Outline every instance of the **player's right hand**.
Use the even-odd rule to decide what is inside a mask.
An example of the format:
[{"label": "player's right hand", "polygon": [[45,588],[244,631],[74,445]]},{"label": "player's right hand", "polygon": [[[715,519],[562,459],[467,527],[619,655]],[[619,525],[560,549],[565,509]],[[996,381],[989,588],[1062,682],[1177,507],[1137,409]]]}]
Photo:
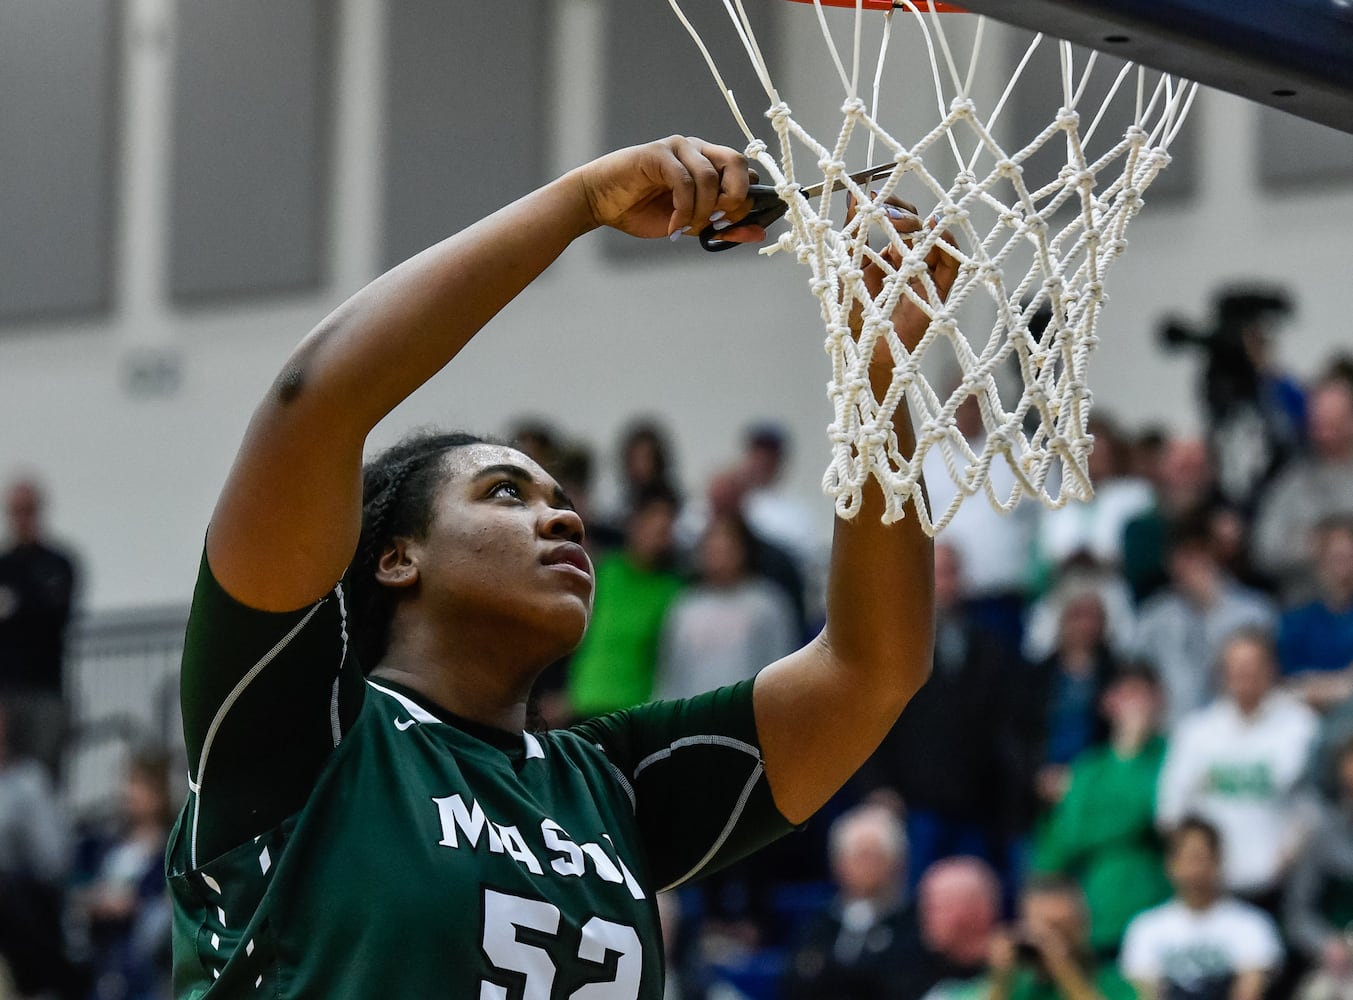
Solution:
[{"label": "player's right hand", "polygon": [[753,206],[747,191],[752,177],[746,157],[734,149],[683,136],[673,136],[666,139],[617,151],[581,167],[577,173],[595,225],[608,226],[639,237],[654,238],[684,232],[697,233],[714,220],[732,223],[719,237],[735,242],[758,242],[766,237],[762,227],[735,225]]}]

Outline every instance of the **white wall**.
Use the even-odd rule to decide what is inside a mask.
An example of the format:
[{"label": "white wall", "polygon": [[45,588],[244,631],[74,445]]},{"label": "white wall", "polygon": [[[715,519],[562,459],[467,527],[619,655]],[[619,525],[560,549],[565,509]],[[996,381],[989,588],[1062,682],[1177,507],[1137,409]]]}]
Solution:
[{"label": "white wall", "polygon": [[[160,31],[172,9],[167,0],[132,0],[123,85],[126,96],[115,313],[105,321],[6,328],[0,338],[0,476],[36,469],[51,489],[53,529],[84,553],[89,607],[101,609],[186,600],[214,497],[251,409],[294,342],[372,273],[379,246],[380,0],[343,0],[332,214],[331,286],[321,293],[178,312],[167,305],[162,290],[168,62]],[[516,414],[545,414],[596,446],[605,459],[624,420],[640,411],[662,414],[676,434],[683,479],[692,486],[733,455],[738,429],[755,418],[776,417],[796,435],[794,486],[813,498],[825,459],[826,369],[815,302],[797,265],[781,255],[768,261],[741,250],[711,258],[688,241],[670,249],[670,267],[612,269],[584,240],[503,314],[454,364],[392,415],[372,443],[385,443],[412,423],[431,422],[497,432]],[[1207,92],[1191,124],[1202,136],[1205,194],[1194,203],[1142,215],[1131,234],[1132,249],[1109,278],[1110,305],[1092,378],[1098,403],[1128,421],[1196,427],[1192,360],[1160,354],[1151,334],[1162,312],[1181,311],[1201,319],[1216,282],[1256,277],[1290,286],[1301,309],[1281,349],[1296,372],[1310,374],[1335,347],[1351,345],[1344,320],[1353,250],[1353,186],[1275,199],[1260,195],[1253,173],[1253,107],[1238,99]],[[597,4],[592,0],[560,2],[553,93],[557,131],[551,138],[559,170],[597,152]],[[810,10],[786,4],[788,46],[815,55],[797,61],[785,89],[803,103],[837,104],[834,79],[802,68],[821,67]],[[168,395],[137,399],[124,390],[124,365],[145,350],[165,352],[182,364],[179,388]],[[819,499],[826,528],[831,507]],[[672,44],[687,44],[675,25]]]}]

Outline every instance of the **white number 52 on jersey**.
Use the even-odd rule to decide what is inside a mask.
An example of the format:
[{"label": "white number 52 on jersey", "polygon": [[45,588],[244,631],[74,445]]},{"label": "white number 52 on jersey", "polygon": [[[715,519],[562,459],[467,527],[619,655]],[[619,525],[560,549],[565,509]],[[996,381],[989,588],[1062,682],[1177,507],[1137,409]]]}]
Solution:
[{"label": "white number 52 on jersey", "polygon": [[[521,1000],[552,1000],[556,968],[545,948],[518,940],[517,928],[525,928],[551,935],[558,935],[561,911],[548,902],[485,890],[483,950],[496,968],[525,977]],[[619,954],[613,981],[586,984],[570,994],[569,1000],[637,1000],[642,970],[642,944],[634,928],[593,916],[583,926],[578,958],[587,962],[602,964],[610,950]],[[509,1000],[508,989],[498,984],[483,981],[478,1000]]]}]

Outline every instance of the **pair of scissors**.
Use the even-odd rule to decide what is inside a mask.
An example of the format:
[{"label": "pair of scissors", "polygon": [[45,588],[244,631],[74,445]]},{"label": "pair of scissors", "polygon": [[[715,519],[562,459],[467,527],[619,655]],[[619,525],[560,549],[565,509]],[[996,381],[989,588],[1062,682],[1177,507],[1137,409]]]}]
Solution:
[{"label": "pair of scissors", "polygon": [[[788,205],[778,195],[773,186],[752,183],[747,191],[753,200],[752,210],[734,226],[723,227],[727,229],[749,224],[767,228],[787,213]],[[716,230],[713,223],[702,230],[699,237],[702,248],[712,253],[727,250],[743,244],[721,238],[721,230]],[[849,180],[860,184],[891,173],[898,165],[894,159],[848,175]],[[800,190],[805,199],[819,197],[829,189],[834,192],[845,187],[846,177],[829,182],[822,182]]]}]

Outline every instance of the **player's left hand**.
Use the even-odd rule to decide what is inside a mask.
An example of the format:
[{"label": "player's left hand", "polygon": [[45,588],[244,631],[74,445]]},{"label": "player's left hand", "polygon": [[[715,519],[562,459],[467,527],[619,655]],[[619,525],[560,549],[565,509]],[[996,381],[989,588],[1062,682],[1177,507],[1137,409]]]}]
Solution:
[{"label": "player's left hand", "polygon": [[712,222],[730,222],[720,238],[735,242],[755,242],[765,239],[765,229],[751,225],[740,227],[735,224],[749,212],[753,203],[747,192],[753,177],[745,156],[734,149],[683,136],[673,136],[663,140],[616,151],[586,165],[578,171],[585,197],[596,226],[608,226],[639,237],[652,238],[686,232],[697,233]]}]

